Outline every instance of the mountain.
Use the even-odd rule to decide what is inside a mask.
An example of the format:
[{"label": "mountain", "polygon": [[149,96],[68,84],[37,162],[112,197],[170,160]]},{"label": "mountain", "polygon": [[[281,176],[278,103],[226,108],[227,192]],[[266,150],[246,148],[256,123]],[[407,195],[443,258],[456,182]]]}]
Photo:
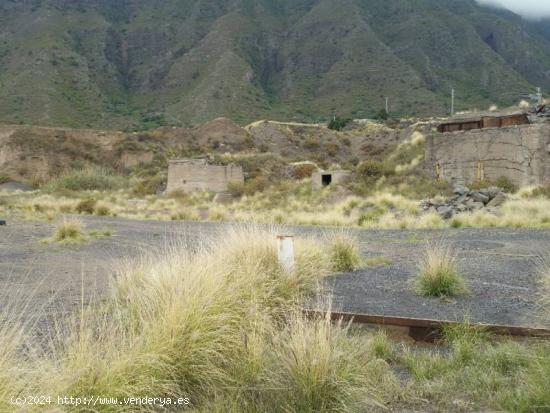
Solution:
[{"label": "mountain", "polygon": [[472,0],[0,0],[0,122],[91,127],[141,129],[163,125],[191,126],[223,115],[241,123],[263,118],[306,121],[326,119],[334,115],[362,118],[374,115],[383,107],[388,96],[391,111],[398,115],[440,115],[448,112],[450,89],[456,88],[457,108],[486,107],[491,104],[511,105],[538,86],[550,92],[550,21],[529,22],[509,12],[480,6]]}]

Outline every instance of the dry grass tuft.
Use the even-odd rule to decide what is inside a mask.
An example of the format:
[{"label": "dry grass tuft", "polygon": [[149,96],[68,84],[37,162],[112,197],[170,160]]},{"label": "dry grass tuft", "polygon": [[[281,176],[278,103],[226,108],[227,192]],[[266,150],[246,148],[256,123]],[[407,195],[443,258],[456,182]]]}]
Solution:
[{"label": "dry grass tuft", "polygon": [[417,292],[422,295],[435,297],[454,296],[460,295],[467,292],[466,284],[464,279],[458,268],[456,256],[449,246],[432,244],[427,247],[425,252],[418,265],[418,274],[415,280],[415,287]]},{"label": "dry grass tuft", "polygon": [[54,241],[61,243],[77,243],[85,239],[85,235],[83,229],[83,225],[81,221],[75,220],[63,220],[58,226],[55,233],[53,237]]},{"label": "dry grass tuft", "polygon": [[274,234],[250,227],[230,230],[211,242],[206,241],[192,251],[176,243],[161,254],[154,254],[126,264],[116,277],[112,297],[101,306],[88,309],[70,326],[68,338],[60,338],[53,352],[43,356],[48,360],[39,379],[41,391],[70,396],[99,395],[110,397],[176,396],[189,395],[196,407],[209,411],[228,411],[221,406],[233,405],[237,411],[302,411],[341,412],[364,409],[378,397],[370,393],[375,384],[366,366],[370,358],[341,325],[331,323],[329,318],[312,320],[303,317],[298,304],[302,298],[315,290],[319,281],[331,271],[333,251],[314,239],[296,240],[296,266],[292,276],[280,269]]},{"label": "dry grass tuft", "polygon": [[356,237],[348,233],[342,232],[328,234],[327,238],[331,259],[332,269],[337,272],[348,272],[357,270],[361,266],[362,260],[361,254],[358,245],[358,241]]}]

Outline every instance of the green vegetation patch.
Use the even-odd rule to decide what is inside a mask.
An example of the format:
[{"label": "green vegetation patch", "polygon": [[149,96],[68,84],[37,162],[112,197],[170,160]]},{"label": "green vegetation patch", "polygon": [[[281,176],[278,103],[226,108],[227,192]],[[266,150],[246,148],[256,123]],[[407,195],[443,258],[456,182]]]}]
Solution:
[{"label": "green vegetation patch", "polygon": [[467,292],[466,283],[461,273],[458,268],[456,257],[448,246],[434,245],[429,245],[426,250],[418,265],[418,274],[415,279],[415,288],[418,293],[425,296],[438,297],[450,297],[464,294]]},{"label": "green vegetation patch", "polygon": [[76,192],[81,191],[86,191],[97,190],[102,191],[119,189],[123,187],[127,184],[127,179],[102,168],[97,167],[70,171],[51,181],[46,185],[45,189],[53,191],[67,190]]}]

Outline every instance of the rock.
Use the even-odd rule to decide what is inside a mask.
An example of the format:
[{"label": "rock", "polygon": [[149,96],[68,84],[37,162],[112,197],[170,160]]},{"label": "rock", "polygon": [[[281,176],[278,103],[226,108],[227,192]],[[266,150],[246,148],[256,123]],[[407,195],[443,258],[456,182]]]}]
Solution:
[{"label": "rock", "polygon": [[486,195],[479,191],[478,191],[471,193],[471,197],[474,201],[482,203],[485,205],[486,204],[490,201],[490,199],[488,195]]},{"label": "rock", "polygon": [[5,220],[0,220],[0,226],[6,226],[7,224]]},{"label": "rock", "polygon": [[446,206],[442,206],[438,208],[437,209],[437,213],[444,219],[451,219],[454,214],[453,208],[451,207]]},{"label": "rock", "polygon": [[502,205],[507,199],[507,197],[503,192],[499,192],[487,205],[489,207],[498,207]]},{"label": "rock", "polygon": [[9,181],[2,184],[0,184],[0,190],[11,191],[17,191],[28,192],[33,190],[33,189],[30,185],[20,182],[13,181]]},{"label": "rock", "polygon": [[489,198],[492,199],[498,195],[498,194],[502,192],[502,189],[497,187],[489,187],[487,190]]},{"label": "rock", "polygon": [[216,194],[213,200],[214,203],[219,204],[228,204],[232,202],[233,200],[233,196],[229,193],[220,193]]},{"label": "rock", "polygon": [[476,210],[481,209],[485,206],[484,205],[482,202],[478,202],[472,199],[469,199],[465,204],[467,208],[471,210]]},{"label": "rock", "polygon": [[483,209],[485,205],[483,202],[473,202],[470,204],[472,209],[476,210]]},{"label": "rock", "polygon": [[458,185],[454,187],[454,191],[453,192],[458,195],[467,195],[470,193],[470,189],[462,185]]}]

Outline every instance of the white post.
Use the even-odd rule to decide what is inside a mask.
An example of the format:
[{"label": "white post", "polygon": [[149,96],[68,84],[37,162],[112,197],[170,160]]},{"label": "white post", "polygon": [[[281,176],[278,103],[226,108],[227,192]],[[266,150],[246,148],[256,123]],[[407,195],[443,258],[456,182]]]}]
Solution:
[{"label": "white post", "polygon": [[539,87],[537,87],[537,97],[538,105],[542,105],[544,102],[542,91],[543,90]]},{"label": "white post", "polygon": [[293,236],[283,235],[277,236],[278,248],[278,256],[279,262],[284,272],[288,275],[292,274],[294,267],[294,247]]},{"label": "white post", "polygon": [[390,98],[386,97],[385,102],[385,106],[386,114],[389,114],[389,99]]},{"label": "white post", "polygon": [[454,115],[455,92],[454,88],[452,88],[451,95],[451,116],[455,116]]}]

